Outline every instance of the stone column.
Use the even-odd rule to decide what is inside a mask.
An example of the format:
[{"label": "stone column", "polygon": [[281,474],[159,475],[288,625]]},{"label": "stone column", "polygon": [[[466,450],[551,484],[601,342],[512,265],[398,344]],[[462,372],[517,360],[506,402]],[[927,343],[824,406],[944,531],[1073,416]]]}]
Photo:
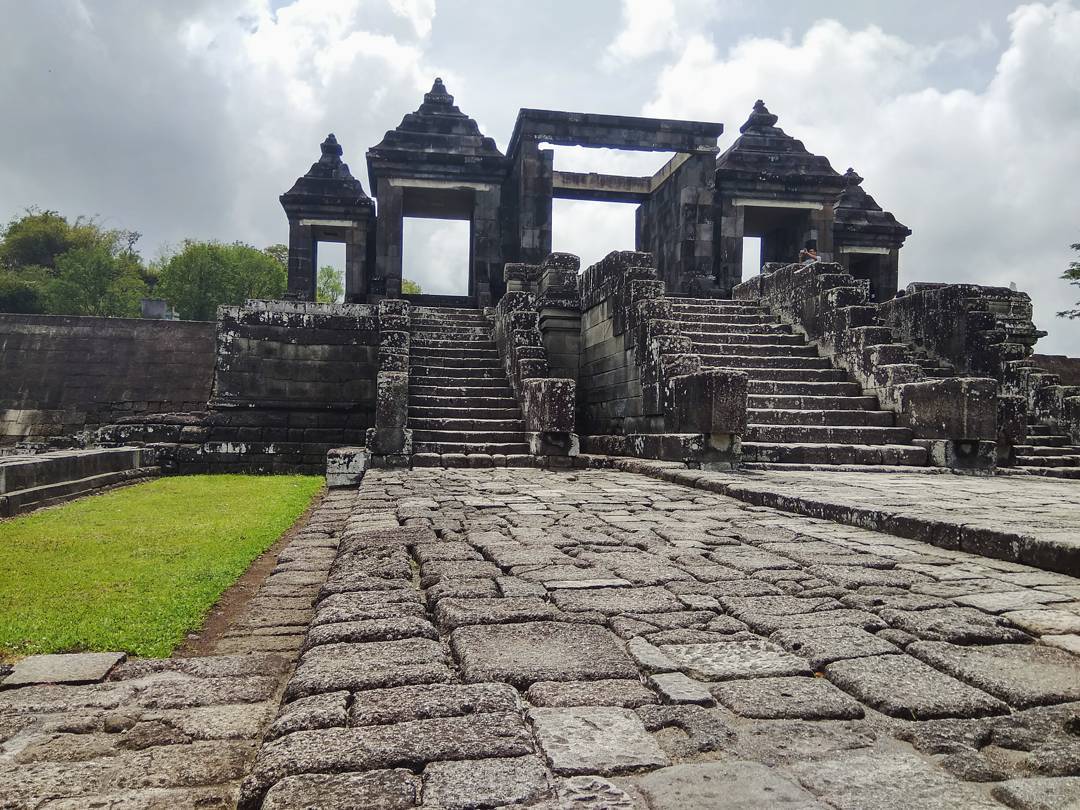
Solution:
[{"label": "stone column", "polygon": [[289,238],[289,254],[287,274],[287,297],[294,300],[314,301],[316,289],[315,244],[311,227],[295,221],[290,221]]},{"label": "stone column", "polygon": [[735,206],[731,197],[722,196],[717,207],[714,226],[719,234],[716,246],[715,262],[717,285],[721,294],[727,296],[733,287],[740,283],[742,278],[743,242],[745,223],[745,209],[741,206]]},{"label": "stone column", "polygon": [[384,181],[379,187],[376,226],[376,276],[385,282],[385,296],[389,298],[400,298],[402,273],[403,209],[403,189]]},{"label": "stone column", "polygon": [[351,228],[347,231],[345,239],[345,302],[350,303],[361,303],[365,301],[368,290],[367,241],[368,224],[366,220],[361,220],[357,227]]}]

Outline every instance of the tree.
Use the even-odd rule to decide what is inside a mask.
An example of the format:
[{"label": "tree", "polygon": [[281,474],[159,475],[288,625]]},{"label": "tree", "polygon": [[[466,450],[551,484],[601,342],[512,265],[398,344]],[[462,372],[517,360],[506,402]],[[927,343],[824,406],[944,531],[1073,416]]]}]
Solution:
[{"label": "tree", "polygon": [[[1063,279],[1069,281],[1071,285],[1080,287],[1080,261],[1072,261],[1062,276]],[[1080,318],[1080,300],[1076,304],[1076,308],[1062,311],[1056,314],[1060,317],[1073,319]],[[1080,251],[1080,243],[1075,243],[1071,245],[1071,249],[1075,251]]]},{"label": "tree", "polygon": [[287,272],[278,259],[266,252],[242,243],[224,244],[217,242],[198,242],[189,240],[185,242],[180,252],[170,258],[162,267],[157,292],[179,311],[182,317],[194,320],[214,320],[219,305],[238,305],[250,298],[281,298],[286,290]]},{"label": "tree", "polygon": [[146,295],[146,285],[140,274],[141,264],[129,253],[113,256],[105,246],[99,246],[71,249],[57,257],[57,276],[48,284],[46,296],[49,312],[80,315],[126,317],[138,317],[140,313],[140,299]]},{"label": "tree", "polygon": [[319,268],[317,279],[316,301],[323,303],[336,303],[344,299],[344,274],[329,264]]},{"label": "tree", "polygon": [[407,279],[402,279],[401,288],[402,294],[408,294],[417,295],[422,294],[421,285],[417,282]]},{"label": "tree", "polygon": [[286,245],[278,243],[269,246],[263,249],[266,254],[271,256],[281,264],[287,271],[289,250]]}]

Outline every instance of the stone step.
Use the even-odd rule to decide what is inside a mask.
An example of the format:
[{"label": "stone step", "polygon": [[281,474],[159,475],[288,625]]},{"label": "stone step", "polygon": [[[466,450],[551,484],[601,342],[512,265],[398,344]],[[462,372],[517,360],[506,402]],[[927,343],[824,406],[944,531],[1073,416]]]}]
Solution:
[{"label": "stone step", "polygon": [[526,454],[474,453],[469,454],[449,453],[445,455],[426,453],[414,453],[411,458],[411,466],[415,468],[421,467],[470,468],[517,467],[532,467],[537,466],[537,457]]},{"label": "stone step", "polygon": [[437,409],[441,411],[460,410],[481,415],[496,411],[512,410],[516,415],[518,407],[507,385],[506,393],[500,395],[497,389],[486,387],[459,387],[451,389],[410,385],[409,404],[410,414],[414,408],[420,411],[427,409]]},{"label": "stone step", "polygon": [[468,369],[473,368],[496,369],[502,370],[502,360],[497,356],[477,356],[473,355],[461,356],[441,356],[412,353],[410,357],[410,366],[449,369]]},{"label": "stone step", "polygon": [[873,427],[894,427],[894,413],[877,410],[766,409],[748,408],[747,418],[750,423],[762,425],[844,426]]},{"label": "stone step", "polygon": [[452,391],[472,389],[489,391],[494,390],[501,391],[505,390],[508,396],[510,391],[509,385],[505,378],[487,377],[469,377],[438,375],[416,375],[410,374],[409,385],[411,391],[414,387],[421,388],[430,388],[437,392],[446,392],[450,396]]},{"label": "stone step", "polygon": [[1036,424],[1034,425],[1028,425],[1028,435],[1044,437],[1049,436],[1059,437],[1064,436],[1060,429],[1047,425]]},{"label": "stone step", "polygon": [[437,342],[437,341],[480,342],[493,340],[493,329],[485,327],[453,329],[443,326],[427,328],[413,326],[410,331],[414,340]]},{"label": "stone step", "polygon": [[1080,469],[1074,468],[1057,468],[1043,467],[1019,466],[1009,469],[1028,474],[1049,477],[1080,480]]},{"label": "stone step", "polygon": [[756,394],[748,396],[748,409],[818,410],[879,410],[879,402],[876,396],[818,396],[812,395],[798,396],[775,394]]},{"label": "stone step", "polygon": [[411,353],[414,355],[440,357],[485,356],[498,356],[498,349],[493,341],[480,341],[464,342],[458,341],[420,342],[413,339],[411,343]]},{"label": "stone step", "polygon": [[760,315],[769,313],[758,305],[729,302],[724,302],[713,304],[688,303],[682,300],[669,298],[672,306],[672,311],[680,314],[695,315],[699,314],[720,316],[729,315]]},{"label": "stone step", "polygon": [[846,381],[781,380],[775,379],[763,379],[759,377],[748,380],[748,395],[816,396],[847,397],[857,397],[862,396],[862,389],[857,383]]},{"label": "stone step", "polygon": [[681,333],[692,340],[695,346],[765,344],[769,345],[806,346],[805,336],[778,332],[752,333],[731,331],[727,332],[704,332],[688,330],[682,327]]},{"label": "stone step", "polygon": [[850,443],[764,443],[745,440],[742,444],[742,458],[744,462],[836,465],[847,464],[901,466],[925,466],[927,462],[927,451],[922,447],[907,445],[866,445]]},{"label": "stone step", "polygon": [[1037,435],[1029,434],[1026,438],[1026,443],[1029,444],[1042,447],[1066,447],[1072,444],[1071,437],[1064,435]]},{"label": "stone step", "polygon": [[703,343],[694,342],[694,350],[703,356],[718,357],[777,357],[798,358],[811,357],[817,359],[818,355],[816,346],[807,344],[749,343]]},{"label": "stone step", "polygon": [[418,305],[414,305],[411,309],[411,313],[425,315],[455,314],[476,315],[483,315],[482,310],[474,307],[450,307]]},{"label": "stone step", "polygon": [[1080,455],[1049,456],[1031,455],[1024,455],[1016,454],[1016,466],[1047,467],[1080,467]]},{"label": "stone step", "polygon": [[[703,366],[709,368],[716,368],[734,371],[740,371],[747,374],[751,382],[756,381],[815,382],[821,383],[832,382],[850,382],[846,372],[840,369],[824,368],[787,368],[735,367],[716,362],[709,358],[702,358]],[[862,393],[861,389],[856,385],[853,391],[858,394]],[[817,393],[809,391],[805,393]]]},{"label": "stone step", "polygon": [[1022,445],[1015,445],[1013,449],[1016,455],[1033,456],[1067,456],[1080,454],[1080,446],[1073,445],[1065,446],[1057,446],[1049,447],[1037,445],[1024,444]]},{"label": "stone step", "polygon": [[472,430],[445,430],[413,429],[413,442],[456,443],[479,445],[490,443],[515,443],[524,441],[523,430],[488,430],[484,429]]},{"label": "stone step", "polygon": [[706,365],[734,369],[774,369],[797,370],[834,370],[829,358],[813,356],[808,357],[734,355],[725,353],[706,351],[699,351],[702,360]]},{"label": "stone step", "polygon": [[471,379],[482,378],[498,378],[505,381],[505,372],[499,363],[488,366],[478,366],[474,365],[449,368],[441,365],[423,364],[410,361],[410,377],[420,377],[435,376]]},{"label": "stone step", "polygon": [[449,453],[484,454],[498,454],[507,455],[528,453],[528,445],[524,442],[492,442],[470,443],[417,441],[414,438],[413,447],[414,454],[424,453],[445,454]]},{"label": "stone step", "polygon": [[682,312],[673,310],[672,315],[675,320],[685,323],[698,323],[707,322],[714,325],[740,326],[745,325],[770,325],[779,323],[779,317],[763,313],[753,314],[723,314],[688,312]]},{"label": "stone step", "polygon": [[409,427],[418,432],[441,431],[459,432],[468,431],[491,432],[495,433],[508,432],[520,433],[524,431],[524,422],[520,417],[505,419],[470,418],[439,415],[431,417],[415,417],[409,415]]},{"label": "stone step", "polygon": [[[478,397],[462,398],[430,397],[410,397],[408,415],[410,420],[437,419],[511,420],[520,420],[521,416],[520,410],[516,405],[512,407],[503,407],[504,398],[492,398],[488,400]],[[424,404],[416,404],[416,400],[422,400]],[[490,401],[491,406],[484,405]]]},{"label": "stone step", "polygon": [[832,443],[871,445],[892,444],[902,445],[910,443],[913,434],[908,428],[887,427],[754,424],[747,424],[744,441],[756,442],[801,444]]},{"label": "stone step", "polygon": [[714,323],[707,321],[696,322],[676,321],[682,334],[760,334],[771,335],[775,334],[792,335],[793,331],[790,325],[769,323],[763,324],[738,324]]}]

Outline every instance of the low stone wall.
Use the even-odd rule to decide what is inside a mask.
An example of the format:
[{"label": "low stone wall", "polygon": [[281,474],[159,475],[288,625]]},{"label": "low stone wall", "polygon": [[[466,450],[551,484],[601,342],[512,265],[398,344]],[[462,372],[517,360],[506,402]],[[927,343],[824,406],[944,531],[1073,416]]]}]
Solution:
[{"label": "low stone wall", "polygon": [[214,374],[214,323],[89,317],[0,314],[0,443],[65,436],[87,431],[129,415],[205,408]]},{"label": "low stone wall", "polygon": [[1080,386],[1080,357],[1072,357],[1064,355],[1052,355],[1034,354],[1030,359],[1038,367],[1058,377],[1062,385],[1071,386]]},{"label": "low stone wall", "polygon": [[117,447],[119,448],[56,451],[34,455],[10,456],[0,459],[0,517],[6,517],[32,509],[57,503],[129,480],[158,474],[154,451],[136,447]]}]

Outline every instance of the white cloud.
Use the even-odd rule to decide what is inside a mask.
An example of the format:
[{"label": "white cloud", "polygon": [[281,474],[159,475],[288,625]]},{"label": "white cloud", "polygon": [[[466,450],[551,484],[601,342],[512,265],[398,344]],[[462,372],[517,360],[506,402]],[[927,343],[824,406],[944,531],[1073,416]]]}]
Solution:
[{"label": "white cloud", "polygon": [[731,0],[621,0],[621,27],[615,37],[605,49],[601,63],[607,69],[612,70],[681,46],[691,31],[728,12],[739,3]]},{"label": "white cloud", "polygon": [[922,48],[874,27],[853,31],[830,19],[815,23],[799,41],[760,38],[746,39],[722,55],[710,39],[693,35],[682,52],[659,72],[654,97],[643,110],[648,115],[719,120],[726,123],[725,145],[732,140],[759,96],[780,119],[779,125],[814,152],[828,156],[839,172],[853,164],[866,179],[864,187],[915,232],[901,253],[901,284],[920,279],[1004,285],[1013,282],[1033,296],[1037,325],[1052,332],[1038,350],[1077,353],[1080,325],[1053,317],[1074,289],[1058,278],[1069,260],[1069,244],[1080,238],[1080,198],[1073,181],[1080,176],[1080,24],[1080,11],[1070,2],[1022,5],[1009,16],[1010,39],[987,86],[978,90],[936,90],[926,75],[935,61],[957,49],[956,41]]}]

